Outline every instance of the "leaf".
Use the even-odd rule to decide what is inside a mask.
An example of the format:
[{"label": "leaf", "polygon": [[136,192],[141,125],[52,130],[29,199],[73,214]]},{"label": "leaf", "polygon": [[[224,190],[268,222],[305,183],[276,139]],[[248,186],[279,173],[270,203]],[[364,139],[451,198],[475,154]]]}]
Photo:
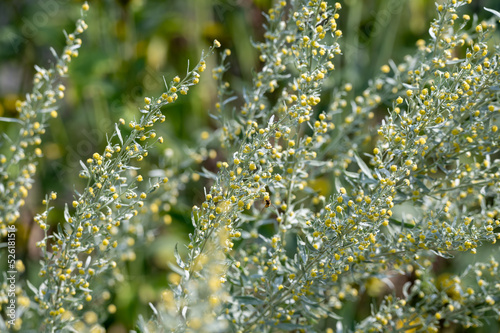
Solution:
[{"label": "leaf", "polygon": [[155,315],[158,316],[158,312],[154,305],[150,302],[149,305]]},{"label": "leaf", "polygon": [[220,117],[216,115],[209,112],[208,114],[210,118],[214,119],[215,120],[220,120]]},{"label": "leaf", "polygon": [[337,178],[339,177],[335,178],[335,188],[337,192],[340,192],[340,190],[342,186],[342,185],[339,178]]},{"label": "leaf", "polygon": [[224,100],[222,104],[223,105],[225,105],[233,101],[238,99],[237,96],[233,96],[231,97],[230,97]]},{"label": "leaf", "polygon": [[27,284],[30,289],[31,290],[32,290],[34,294],[38,296],[39,294],[39,290],[28,280],[26,280]]},{"label": "leaf", "polygon": [[420,179],[416,178],[415,178],[413,183],[417,185],[421,189],[424,194],[426,194],[430,192],[430,190]]},{"label": "leaf", "polygon": [[185,274],[185,270],[182,269],[170,262],[167,263],[167,264],[171,270],[180,275],[180,276],[184,276]]},{"label": "leaf", "polygon": [[65,325],[63,329],[66,330],[67,330],[74,333],[78,333],[78,329],[77,331],[73,326],[68,324],[69,325]]},{"label": "leaf", "polygon": [[274,119],[274,115],[272,115],[269,120],[268,124],[268,128],[269,126],[270,128],[273,123]]},{"label": "leaf", "polygon": [[264,301],[260,299],[256,298],[252,296],[236,296],[234,299],[240,303],[245,304],[257,305],[261,305],[264,304]]},{"label": "leaf", "polygon": [[143,316],[141,315],[138,316],[138,321],[136,326],[137,330],[130,330],[130,333],[148,333],[150,332],[148,328],[147,324]]},{"label": "leaf", "polygon": [[0,121],[5,122],[15,122],[21,124],[25,124],[22,121],[16,118],[4,117],[0,117]]},{"label": "leaf", "polygon": [[447,252],[446,252],[431,250],[431,252],[438,256],[446,259],[451,259],[455,257],[451,254]]},{"label": "leaf", "polygon": [[80,166],[81,165],[83,170],[87,172],[87,174],[91,175],[90,174],[88,171],[88,169],[84,162],[82,160],[78,161],[80,162]]},{"label": "leaf", "polygon": [[373,179],[373,177],[371,173],[371,170],[366,164],[359,156],[357,153],[353,155],[354,156],[361,170],[368,178]]},{"label": "leaf", "polygon": [[461,59],[453,59],[455,60],[450,60],[446,61],[446,64],[451,65],[459,63],[461,63],[465,60]]},{"label": "leaf", "polygon": [[410,281],[406,282],[403,286],[402,290],[402,294],[403,294],[405,298],[409,298],[410,292],[410,288],[412,285],[412,283],[413,282]]},{"label": "leaf", "polygon": [[403,226],[410,229],[415,228],[415,225],[413,224],[408,223],[397,220],[393,218],[389,218],[389,222],[393,224],[400,225],[398,226]]},{"label": "leaf", "polygon": [[56,107],[52,107],[50,108],[43,108],[39,110],[38,109],[38,113],[45,114],[45,113],[49,113],[58,109]]},{"label": "leaf", "polygon": [[[10,138],[6,133],[2,132],[1,134],[2,136],[5,140],[6,141],[10,143],[14,142],[10,139]],[[3,145],[3,142],[0,141],[0,144]]]},{"label": "leaf", "polygon": [[306,263],[308,259],[308,255],[306,249],[306,245],[304,241],[299,237],[297,235],[297,239],[298,253],[300,257],[300,258],[304,264]]},{"label": "leaf", "polygon": [[41,73],[44,72],[44,69],[39,66],[35,64],[34,67],[36,71]]},{"label": "leaf", "polygon": [[182,260],[178,252],[178,244],[176,244],[175,247],[174,252],[174,256],[176,260],[177,265],[181,268],[183,268],[185,267],[185,263]]},{"label": "leaf", "polygon": [[69,219],[71,218],[71,215],[70,215],[67,203],[65,203],[64,214],[65,221],[69,223]]},{"label": "leaf", "polygon": [[344,173],[347,177],[355,179],[357,179],[361,176],[357,173],[348,171],[344,171]]},{"label": "leaf", "polygon": [[119,139],[121,144],[123,145],[123,140],[120,129],[119,128],[117,123],[115,123],[115,127],[116,133]]},{"label": "leaf", "polygon": [[271,243],[271,239],[261,234],[259,234],[258,237],[266,243]]},{"label": "leaf", "polygon": [[89,266],[91,262],[91,256],[88,256],[86,260],[86,262],[84,267],[86,270]]},{"label": "leaf", "polygon": [[[390,58],[388,62],[389,64],[389,65],[394,73],[399,73],[399,70],[397,64],[391,59]],[[394,79],[390,78],[390,79],[395,81]]]},{"label": "leaf", "polygon": [[484,7],[485,10],[492,13],[493,14],[500,18],[500,12],[497,11],[489,8]]},{"label": "leaf", "polygon": [[432,25],[429,29],[429,34],[432,40],[436,40],[436,36],[433,30],[433,29]]},{"label": "leaf", "polygon": [[403,86],[407,89],[413,90],[417,90],[419,88],[414,86],[413,86],[406,83],[402,83]]},{"label": "leaf", "polygon": [[191,215],[191,221],[194,228],[195,228],[197,227],[196,222],[196,220],[194,216],[194,212],[192,210]]},{"label": "leaf", "polygon": [[315,307],[319,305],[320,304],[316,301],[312,300],[307,297],[303,296],[301,296],[299,300],[305,304],[311,305]]},{"label": "leaf", "polygon": [[57,228],[58,234],[56,234],[62,238],[64,235],[61,225],[61,223],[59,223],[57,224]]},{"label": "leaf", "polygon": [[386,82],[392,85],[396,85],[397,83],[397,81],[392,78],[387,78],[384,80],[388,81]]},{"label": "leaf", "polygon": [[183,319],[186,320],[187,316],[186,318],[187,315],[188,307],[186,306],[181,309],[181,314]]},{"label": "leaf", "polygon": [[50,47],[50,50],[53,55],[56,59],[59,59],[59,57],[57,53],[53,47]]},{"label": "leaf", "polygon": [[203,172],[199,173],[202,176],[208,179],[212,179],[216,181],[217,179],[217,175],[214,173],[210,171],[204,167],[202,167]]},{"label": "leaf", "polygon": [[121,168],[129,170],[138,170],[142,169],[140,167],[136,167],[128,165],[123,165]]}]

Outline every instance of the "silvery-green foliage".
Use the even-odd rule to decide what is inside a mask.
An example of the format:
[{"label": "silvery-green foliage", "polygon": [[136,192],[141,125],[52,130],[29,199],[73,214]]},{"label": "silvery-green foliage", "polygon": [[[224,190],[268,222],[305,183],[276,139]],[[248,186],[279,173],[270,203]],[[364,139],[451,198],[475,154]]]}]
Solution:
[{"label": "silvery-green foliage", "polygon": [[[332,105],[326,110],[317,109],[323,81],[333,68],[331,59],[340,52],[336,22],[338,5],[330,8],[326,2],[291,1],[290,7],[279,1],[268,14],[264,42],[255,43],[264,66],[254,76],[251,89],[245,91],[243,108],[235,113],[223,75],[228,67],[224,62],[212,72],[219,81],[219,101],[213,114],[221,123],[220,139],[231,160],[219,163],[220,173],[208,175],[215,180],[202,206],[193,208],[193,232],[187,258],[183,261],[179,258],[181,282],[167,292],[166,304],[177,304],[178,312],[165,321],[161,314],[156,323],[177,331],[212,331],[199,320],[208,314],[227,323],[229,332],[315,330],[315,325],[327,318],[339,319],[337,313],[344,302],[356,300],[360,291],[388,282],[387,278],[416,270],[417,280],[405,296],[408,300],[389,297],[387,301],[408,304],[414,295],[431,292],[439,299],[451,291],[438,287],[427,289],[421,287],[433,282],[430,270],[435,255],[450,258],[455,250],[475,253],[480,244],[496,242],[498,222],[498,134],[498,45],[488,49],[488,41],[495,28],[494,21],[469,24],[470,16],[457,17],[456,10],[467,3],[449,1],[437,7],[438,16],[431,24],[431,40],[418,42],[418,51],[399,65],[383,66],[381,75],[373,80],[361,96],[348,100],[349,85],[336,92]],[[405,312],[400,304],[396,315],[390,315],[390,305],[382,305],[387,313],[375,313],[358,326],[357,331],[411,328],[437,330],[443,314],[460,308],[460,315],[446,317],[447,321],[469,326],[482,323],[466,308],[472,306],[464,297],[463,304],[434,300]],[[212,296],[218,300],[203,307],[192,281],[203,286],[214,262],[198,266],[199,260],[211,252],[204,250],[208,244],[220,245],[227,254],[226,269],[220,278],[222,293],[214,288]],[[478,312],[498,311],[494,304],[500,290],[495,286],[483,292],[482,302],[472,301]],[[327,199],[317,193],[315,181],[332,172],[335,176],[336,194]],[[372,110],[383,103],[393,105],[378,128],[366,128],[366,121],[374,117]],[[358,147],[374,132],[380,136],[371,155],[363,156]],[[450,278],[444,282],[447,287],[454,283],[468,290],[459,277]],[[495,276],[497,264],[493,258],[490,264]],[[460,50],[466,55],[462,58],[453,56]],[[353,172],[349,165],[356,165],[359,172]],[[270,92],[279,97],[271,101]],[[411,213],[401,213],[411,206]]]},{"label": "silvery-green foliage", "polygon": [[[45,197],[46,210],[34,218],[46,235],[37,245],[43,252],[40,272],[43,282],[18,295],[23,299],[25,321],[41,318],[41,329],[48,332],[83,330],[82,318],[95,303],[104,308],[107,299],[95,290],[112,289],[123,277],[116,263],[134,256],[133,245],[148,243],[155,235],[155,221],[171,222],[170,209],[185,184],[202,176],[211,181],[201,204],[192,208],[190,242],[175,246],[171,285],[163,290],[159,304],[150,304],[153,315],[149,320],[138,318],[139,332],[332,332],[343,327],[342,308],[366,295],[381,297],[370,315],[353,325],[355,332],[437,331],[444,325],[454,324],[466,327],[483,325],[488,317],[499,317],[500,288],[495,248],[490,261],[476,263],[458,275],[446,274],[436,277],[431,267],[438,256],[450,261],[459,252],[474,253],[499,239],[500,162],[499,153],[499,46],[490,41],[496,27],[495,20],[481,22],[456,12],[471,1],[449,0],[436,6],[436,19],[430,23],[430,39],[418,41],[416,51],[399,64],[390,61],[357,97],[348,83],[330,90],[329,79],[335,75],[335,59],[342,57],[341,4],[324,1],[277,1],[267,13],[263,41],[254,42],[261,62],[239,103],[227,80],[230,50],[220,52],[220,65],[211,71],[218,85],[217,101],[211,115],[220,127],[212,133],[204,132],[199,146],[191,149],[185,162],[152,171],[149,184],[144,186],[139,164],[162,138],[156,136],[155,126],[165,119],[160,107],[174,102],[197,83],[211,49],[184,78],[174,77],[160,98],[146,97],[137,120],[128,121],[132,133],[122,136],[123,118],[118,121],[104,151],[81,162],[81,177],[88,181],[83,190],[76,193],[55,233],[46,231],[53,192]],[[27,117],[20,134],[30,139],[13,146],[13,156],[30,169],[38,150],[24,155],[24,145],[37,145],[49,110],[46,106],[40,111],[42,122]],[[54,103],[50,79],[25,102],[18,102],[21,112],[28,110],[35,96],[48,105]],[[22,201],[2,200],[2,223],[13,223]],[[199,174],[191,171],[193,165],[217,156],[217,150],[224,153],[217,163],[218,171],[203,169]],[[16,198],[26,196],[29,187],[17,182],[0,184]],[[375,119],[375,111],[384,105],[387,111],[378,123]],[[392,282],[404,276],[409,280],[401,289]],[[68,34],[68,44],[76,49],[80,43]],[[325,94],[332,94],[329,106],[321,100]],[[84,22],[79,20],[76,32],[83,32]],[[12,169],[3,168],[3,175],[12,176]],[[34,81],[46,78],[41,69]]]}]

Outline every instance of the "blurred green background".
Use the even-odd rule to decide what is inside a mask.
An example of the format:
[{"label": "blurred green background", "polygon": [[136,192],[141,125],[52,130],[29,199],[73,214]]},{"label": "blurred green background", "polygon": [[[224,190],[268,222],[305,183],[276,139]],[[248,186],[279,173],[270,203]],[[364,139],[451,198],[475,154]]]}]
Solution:
[{"label": "blurred green background", "polygon": [[[106,141],[106,133],[111,133],[119,117],[128,121],[138,116],[137,108],[145,96],[160,96],[164,87],[162,76],[169,82],[173,76],[185,74],[188,59],[194,65],[203,49],[207,49],[215,38],[232,51],[230,81],[234,89],[239,92],[251,82],[252,70],[259,67],[258,55],[251,45],[251,40],[262,40],[264,17],[260,14],[271,6],[271,0],[172,0],[162,1],[130,0],[89,1],[90,9],[86,21],[89,28],[84,34],[79,57],[72,61],[68,77],[63,80],[67,88],[66,97],[60,105],[59,118],[50,121],[50,128],[44,137],[43,148],[46,158],[40,161],[36,182],[22,214],[18,254],[26,263],[28,276],[36,280],[37,252],[32,244],[41,238],[41,232],[33,225],[32,216],[42,210],[41,201],[46,192],[58,191],[54,223],[65,202],[72,201],[73,183],[77,189],[84,185],[77,175],[80,169],[79,160],[86,160],[94,151],[102,151]],[[341,2],[343,7],[339,21],[344,34],[341,44],[344,56],[338,58],[330,88],[348,82],[352,83],[356,92],[361,92],[369,81],[390,58],[399,63],[406,54],[414,52],[416,40],[428,37],[428,26],[435,13],[434,0],[348,0]],[[70,0],[49,0],[45,1],[1,1],[0,6],[0,117],[16,117],[14,103],[30,90],[35,64],[46,67],[53,59],[48,47],[60,51],[64,44],[63,30],[72,31],[82,2]],[[173,215],[173,221],[152,248],[143,248],[134,262],[126,266],[132,279],[126,279],[110,297],[119,310],[106,324],[110,332],[123,332],[134,327],[134,321],[138,314],[151,315],[146,303],[158,299],[161,288],[167,279],[166,265],[154,263],[169,260],[175,242],[188,239],[190,206],[201,202],[203,180],[187,186],[180,194]],[[167,121],[157,130],[167,141],[146,160],[146,168],[164,167],[165,148],[171,148],[175,157],[169,164],[180,163],[185,157],[185,147],[196,147],[202,131],[212,131],[216,125],[208,116],[208,110],[213,109],[216,93],[210,72],[218,57],[210,57],[206,74],[198,85],[166,110]],[[468,7],[468,14],[475,13],[482,19],[491,16],[481,8],[487,7],[500,10],[499,0],[476,0]],[[18,129],[0,122],[0,130],[14,136]]]}]

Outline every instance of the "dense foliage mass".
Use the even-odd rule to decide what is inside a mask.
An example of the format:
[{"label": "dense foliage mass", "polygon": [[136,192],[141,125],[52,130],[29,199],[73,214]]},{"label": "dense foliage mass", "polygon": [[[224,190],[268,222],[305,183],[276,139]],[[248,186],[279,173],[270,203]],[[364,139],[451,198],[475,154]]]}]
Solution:
[{"label": "dense foliage mass", "polygon": [[[355,96],[349,83],[332,87],[337,58],[342,57],[341,4],[324,1],[277,1],[265,15],[266,23],[262,41],[254,42],[261,64],[241,94],[232,90],[228,80],[230,49],[223,50],[211,74],[217,83],[217,100],[210,114],[217,127],[213,132],[203,131],[200,146],[190,149],[190,158],[177,167],[141,168],[164,139],[156,133],[166,118],[166,107],[189,93],[195,93],[208,58],[222,45],[217,41],[184,76],[166,80],[162,96],[146,97],[133,120],[117,119],[112,132],[108,133],[105,148],[81,161],[80,177],[85,181],[64,209],[63,220],[51,222],[50,212],[57,193],[48,193],[44,200],[45,210],[33,216],[44,237],[35,244],[41,250],[39,280],[19,279],[13,297],[7,272],[3,274],[0,299],[4,313],[1,330],[58,332],[63,331],[104,331],[103,323],[117,308],[109,304],[110,293],[123,281],[123,262],[135,259],[137,247],[150,243],[161,230],[158,220],[171,224],[170,209],[187,182],[206,178],[207,188],[197,187],[204,199],[192,207],[189,243],[176,245],[168,286],[164,287],[149,319],[137,318],[139,332],[318,332],[322,331],[387,332],[437,332],[444,327],[478,327],[500,319],[500,292],[497,242],[500,224],[499,93],[500,79],[499,46],[493,39],[500,13],[489,9],[493,17],[485,22],[457,12],[471,0],[448,0],[436,5],[436,17],[430,24],[428,41],[418,40],[416,51],[402,62],[385,64],[360,95]],[[59,82],[83,43],[77,36],[88,28],[83,18],[90,6],[84,4],[74,32],[65,36],[67,45],[49,69],[37,67],[32,92],[16,103],[17,117],[0,119],[20,129],[16,137],[2,137],[0,160],[0,231],[7,240],[33,185],[37,164],[44,154],[40,146],[52,118],[57,118],[57,102],[64,97],[65,86]],[[434,265],[439,260],[450,262],[462,252],[487,254],[457,274],[436,275]],[[349,317],[349,305],[371,301],[371,313]],[[10,320],[8,306],[14,296],[17,302],[15,320]],[[10,270],[22,272],[25,264],[18,259]],[[330,104],[322,102],[325,95],[332,95]],[[2,261],[7,261],[7,251],[1,250]],[[380,108],[386,112],[377,118]]]}]

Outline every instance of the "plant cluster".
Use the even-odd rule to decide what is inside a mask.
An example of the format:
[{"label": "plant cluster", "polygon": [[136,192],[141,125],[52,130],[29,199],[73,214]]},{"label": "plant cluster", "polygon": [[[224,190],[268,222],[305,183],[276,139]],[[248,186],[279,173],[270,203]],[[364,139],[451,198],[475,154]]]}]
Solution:
[{"label": "plant cluster", "polygon": [[[202,132],[202,141],[183,165],[151,171],[149,185],[142,185],[147,176],[140,175],[141,163],[162,139],[154,129],[166,119],[161,110],[198,83],[208,58],[220,44],[218,40],[185,77],[173,77],[160,97],[147,97],[139,110],[141,117],[127,122],[120,118],[102,153],[95,153],[82,163],[80,175],[87,183],[64,213],[65,221],[50,231],[48,220],[54,193],[45,196],[46,210],[34,217],[45,237],[36,244],[42,251],[38,286],[26,281],[31,291],[17,291],[22,312],[13,330],[32,329],[34,318],[41,318],[43,331],[100,330],[106,316],[94,308],[102,306],[111,314],[114,308],[107,306],[108,292],[121,278],[119,262],[132,259],[136,245],[154,238],[158,221],[171,224],[170,209],[186,183],[205,177],[209,183],[202,203],[191,208],[192,229],[185,251],[175,246],[175,264],[171,265],[170,285],[163,291],[150,319],[138,318],[140,332],[330,332],[343,327],[342,309],[369,296],[375,298],[371,314],[344,328],[355,332],[438,331],[442,327],[459,324],[465,328],[483,326],[488,318],[500,319],[500,290],[496,242],[500,237],[500,190],[499,127],[500,45],[491,42],[500,14],[490,9],[495,19],[480,22],[458,11],[471,0],[448,0],[436,5],[437,16],[430,26],[430,40],[418,40],[416,52],[398,65],[391,61],[358,97],[349,82],[331,91],[328,85],[338,57],[342,57],[342,32],[338,26],[342,4],[315,0],[280,0],[267,12],[264,39],[255,43],[261,64],[248,88],[241,96],[232,91],[228,78],[230,49],[221,51],[220,64],[211,71],[218,85],[217,101],[211,115],[220,127],[212,133]],[[63,98],[63,87],[54,93],[56,82],[81,43],[75,36],[87,27],[80,19],[75,33],[67,35],[68,45],[52,70],[39,69],[34,80],[34,92],[19,107],[21,128],[18,141],[12,140],[10,159],[0,154],[2,228],[14,223],[30,186],[40,148],[30,148],[39,144],[48,118],[55,115],[56,97]],[[462,274],[435,274],[433,264],[437,259],[450,260],[461,252],[475,253],[493,249],[491,259],[467,267]],[[189,171],[209,159],[217,159],[217,170]],[[379,109],[387,109],[380,122],[374,118]],[[122,135],[126,122],[131,132]]]}]

